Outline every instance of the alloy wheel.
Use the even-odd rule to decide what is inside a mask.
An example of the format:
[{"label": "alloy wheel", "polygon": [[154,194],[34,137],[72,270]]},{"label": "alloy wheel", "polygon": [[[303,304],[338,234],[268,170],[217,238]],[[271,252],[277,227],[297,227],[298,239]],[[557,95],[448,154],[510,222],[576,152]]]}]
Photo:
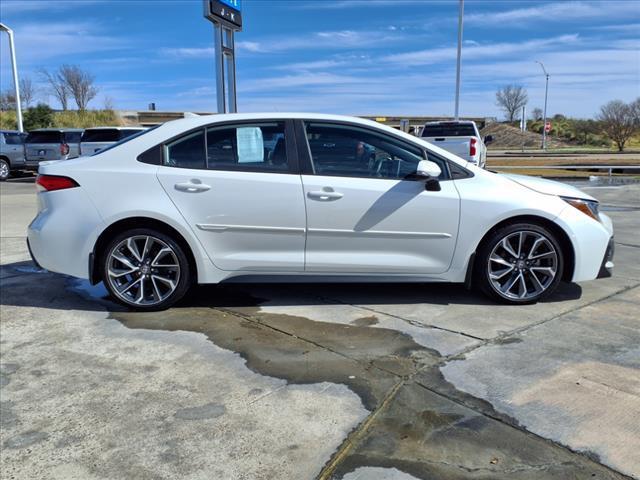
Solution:
[{"label": "alloy wheel", "polygon": [[3,180],[7,179],[9,177],[10,171],[8,163],[4,160],[0,160],[0,179]]},{"label": "alloy wheel", "polygon": [[487,266],[490,284],[497,294],[509,300],[530,300],[538,297],[548,289],[556,277],[558,270],[558,253],[552,242],[542,234],[532,231],[517,231],[507,235],[497,242],[490,254]]},{"label": "alloy wheel", "polygon": [[152,306],[160,303],[169,297],[178,287],[181,272],[178,258],[175,251],[165,242],[155,237],[148,235],[139,235],[129,237],[121,241],[109,252],[106,264],[107,273],[106,277],[115,294],[122,300],[128,304],[144,306]]}]

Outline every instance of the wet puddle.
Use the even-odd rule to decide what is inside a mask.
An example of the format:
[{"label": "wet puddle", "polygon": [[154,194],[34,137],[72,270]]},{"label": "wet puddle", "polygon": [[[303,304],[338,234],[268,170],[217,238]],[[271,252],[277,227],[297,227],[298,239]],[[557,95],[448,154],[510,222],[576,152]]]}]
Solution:
[{"label": "wet puddle", "polygon": [[445,381],[437,365],[443,360],[436,352],[418,344],[408,334],[380,327],[375,315],[364,315],[348,324],[340,324],[310,320],[299,316],[263,312],[259,307],[264,300],[253,297],[240,287],[201,287],[186,307],[151,313],[112,312],[111,316],[130,329],[201,332],[216,346],[241,354],[248,368],[259,374],[283,379],[292,384],[306,384],[328,382],[346,385],[361,398],[363,405],[372,413],[345,441],[327,464],[318,478],[339,478],[364,467],[396,469],[419,478],[457,479],[476,478],[490,479],[549,478],[623,478],[616,473],[594,462],[586,456],[574,453],[520,429],[514,420],[497,413],[485,402],[458,391]]}]

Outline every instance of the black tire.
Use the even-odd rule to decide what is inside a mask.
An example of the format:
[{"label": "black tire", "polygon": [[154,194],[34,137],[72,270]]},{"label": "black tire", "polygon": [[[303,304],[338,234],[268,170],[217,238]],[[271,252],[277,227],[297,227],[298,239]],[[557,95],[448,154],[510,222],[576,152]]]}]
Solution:
[{"label": "black tire", "polygon": [[10,163],[4,158],[0,158],[0,181],[6,181],[11,175],[11,170]]},{"label": "black tire", "polygon": [[[192,282],[192,274],[188,259],[182,247],[170,236],[159,231],[148,228],[139,228],[125,231],[118,234],[109,242],[101,253],[100,260],[102,279],[113,300],[131,309],[141,311],[155,311],[167,309],[180,300],[188,291]],[[172,251],[164,253],[158,263],[174,262],[179,268],[173,268],[169,265],[157,265],[157,272],[153,269],[154,265],[145,259],[149,258],[153,262],[158,259],[159,251],[168,248]],[[124,280],[112,276],[109,271],[115,272],[116,263],[124,271],[136,266],[138,271],[124,275]],[[134,246],[142,260],[133,255],[133,251],[123,245],[130,239],[134,239]],[[143,303],[137,303],[135,299],[129,298],[135,291],[137,297],[145,298],[145,293],[149,293],[150,300]],[[148,256],[143,255],[146,248],[145,237],[153,239]],[[127,264],[123,263],[111,255],[115,252],[119,258],[126,255]],[[175,286],[172,290],[167,284],[173,280]],[[163,281],[158,281],[158,277],[165,277]],[[140,245],[144,245],[142,253],[140,251]],[[138,286],[131,284],[138,280]],[[124,285],[117,285],[120,281]]]},{"label": "black tire", "polygon": [[[533,223],[517,223],[500,228],[490,233],[478,249],[474,267],[474,282],[485,295],[502,303],[511,304],[530,304],[535,303],[551,295],[557,288],[563,276],[564,262],[563,252],[555,234],[547,228]],[[502,245],[505,238],[514,252],[522,254],[514,258]],[[534,252],[527,252],[527,248],[536,248],[538,259],[529,259]],[[509,276],[500,289],[502,271]],[[509,282],[515,277],[518,285],[513,284],[513,290],[508,290]],[[518,240],[522,242],[522,246],[515,252]],[[541,237],[538,248],[532,245]],[[523,298],[516,298],[523,293],[527,295]],[[521,232],[525,240],[519,240]],[[494,260],[490,261],[492,253]],[[556,274],[550,277],[552,271]]]}]

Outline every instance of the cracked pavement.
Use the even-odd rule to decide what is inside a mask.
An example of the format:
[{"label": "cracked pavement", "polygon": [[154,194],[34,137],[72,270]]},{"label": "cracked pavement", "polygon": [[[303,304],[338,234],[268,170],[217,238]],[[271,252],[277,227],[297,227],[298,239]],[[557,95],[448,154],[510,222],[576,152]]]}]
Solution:
[{"label": "cracked pavement", "polygon": [[640,264],[638,232],[640,225],[640,185],[586,190],[610,206],[616,232],[615,277],[582,284],[563,285],[557,296],[537,305],[517,307],[495,305],[459,286],[435,284],[368,285],[233,285],[200,287],[177,307],[163,313],[128,313],[104,298],[104,290],[60,275],[39,271],[28,261],[23,231],[35,212],[34,186],[23,179],[1,184],[0,313],[0,443],[2,476],[17,478],[331,478],[347,480],[597,478],[640,477],[640,351]]}]

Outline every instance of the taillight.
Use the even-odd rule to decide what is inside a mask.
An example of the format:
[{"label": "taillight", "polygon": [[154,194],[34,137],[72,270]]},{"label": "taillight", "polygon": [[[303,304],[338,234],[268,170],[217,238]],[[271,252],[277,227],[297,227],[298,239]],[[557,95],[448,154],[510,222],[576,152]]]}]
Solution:
[{"label": "taillight", "polygon": [[51,191],[60,190],[77,187],[80,185],[76,181],[68,177],[63,176],[49,175],[39,174],[36,179],[36,186],[39,191]]},{"label": "taillight", "polygon": [[70,149],[68,144],[65,143],[60,145],[60,151],[61,155],[65,156],[65,155],[69,154]]},{"label": "taillight", "polygon": [[470,146],[469,155],[473,157],[477,154],[476,147],[477,139],[475,138],[471,138],[470,141]]}]

